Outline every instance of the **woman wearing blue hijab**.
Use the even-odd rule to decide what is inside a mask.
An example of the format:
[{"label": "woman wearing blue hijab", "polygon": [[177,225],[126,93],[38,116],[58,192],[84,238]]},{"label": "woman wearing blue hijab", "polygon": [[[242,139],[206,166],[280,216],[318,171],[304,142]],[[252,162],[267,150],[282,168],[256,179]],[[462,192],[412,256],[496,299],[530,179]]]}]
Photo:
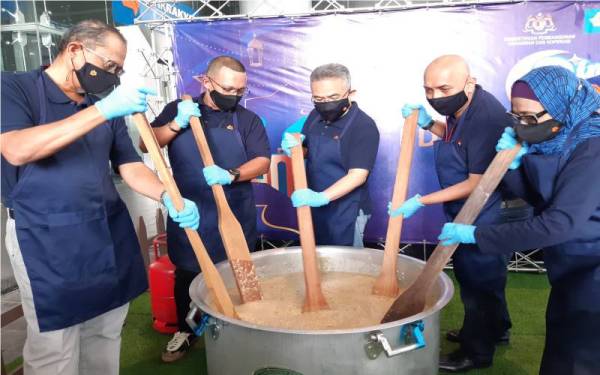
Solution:
[{"label": "woman wearing blue hijab", "polygon": [[546,339],[540,374],[581,375],[600,374],[600,96],[589,83],[576,77],[573,73],[561,67],[549,66],[532,70],[513,85],[511,97],[512,114],[516,121],[513,128],[507,128],[498,143],[497,150],[514,148],[519,138],[523,146],[503,181],[505,187],[534,206],[535,216],[525,221],[489,226],[480,226],[446,223],[439,238],[444,245],[459,243],[477,243],[482,252],[499,253],[507,251],[544,248],[544,261],[552,287],[546,313]]}]

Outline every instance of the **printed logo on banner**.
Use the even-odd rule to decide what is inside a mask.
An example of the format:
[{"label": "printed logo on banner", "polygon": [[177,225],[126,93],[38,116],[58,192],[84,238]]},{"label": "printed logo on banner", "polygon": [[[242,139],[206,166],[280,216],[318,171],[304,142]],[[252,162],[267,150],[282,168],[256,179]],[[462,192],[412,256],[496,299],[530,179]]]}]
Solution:
[{"label": "printed logo on banner", "polygon": [[584,33],[600,33],[600,8],[596,9],[586,9],[584,15]]},{"label": "printed logo on banner", "polygon": [[510,100],[510,90],[514,82],[533,69],[538,67],[554,65],[563,67],[571,71],[581,78],[586,79],[600,75],[600,62],[596,62],[581,58],[574,53],[563,50],[545,50],[530,54],[522,58],[512,67],[507,76],[505,84],[505,88],[507,96]]},{"label": "printed logo on banner", "polygon": [[528,32],[534,35],[543,35],[549,32],[557,30],[556,26],[551,15],[547,14],[538,13],[537,15],[528,17],[525,25],[523,29],[524,32]]},{"label": "printed logo on banner", "polygon": [[522,32],[527,35],[508,36],[504,38],[504,40],[508,46],[554,45],[559,44],[570,44],[575,38],[575,34],[554,34],[558,29],[551,14],[538,13],[533,15],[529,15],[524,21]]}]

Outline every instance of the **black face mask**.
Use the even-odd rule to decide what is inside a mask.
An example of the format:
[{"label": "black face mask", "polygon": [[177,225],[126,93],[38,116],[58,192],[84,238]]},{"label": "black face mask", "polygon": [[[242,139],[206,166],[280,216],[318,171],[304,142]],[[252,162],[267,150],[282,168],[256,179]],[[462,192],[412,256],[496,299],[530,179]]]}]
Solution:
[{"label": "black face mask", "polygon": [[120,80],[118,76],[94,65],[90,63],[86,62],[80,69],[75,70],[76,75],[83,90],[88,94],[94,94],[102,97],[114,90],[114,88],[120,84]]},{"label": "black face mask", "polygon": [[350,106],[350,102],[348,98],[344,98],[339,100],[326,102],[315,102],[314,105],[316,110],[320,115],[325,122],[331,122],[335,121],[343,115],[347,111]]},{"label": "black face mask", "polygon": [[440,114],[445,116],[449,116],[457,112],[468,100],[468,98],[464,91],[464,89],[456,94],[450,96],[431,99],[427,99],[430,105]]},{"label": "black face mask", "polygon": [[210,96],[213,101],[217,107],[223,111],[233,111],[236,107],[242,98],[242,96],[232,95],[225,95],[220,93],[215,90],[210,91]]},{"label": "black face mask", "polygon": [[518,123],[513,125],[513,127],[519,139],[531,144],[541,143],[549,140],[555,137],[559,133],[563,126],[563,124],[553,119],[551,119],[540,123],[531,125]]}]

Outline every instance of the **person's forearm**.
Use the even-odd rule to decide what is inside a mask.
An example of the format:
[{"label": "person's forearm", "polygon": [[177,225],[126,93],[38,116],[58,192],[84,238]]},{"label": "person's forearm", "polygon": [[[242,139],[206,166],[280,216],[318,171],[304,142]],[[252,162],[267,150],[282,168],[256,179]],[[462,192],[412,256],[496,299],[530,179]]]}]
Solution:
[{"label": "person's forearm", "polygon": [[427,205],[448,202],[467,198],[475,188],[481,178],[481,175],[475,174],[470,174],[468,179],[444,189],[424,196],[419,199],[422,204]]},{"label": "person's forearm", "polygon": [[431,128],[429,129],[428,130],[440,138],[444,138],[446,131],[446,123],[439,121],[435,121]]},{"label": "person's forearm", "polygon": [[1,152],[4,157],[10,164],[18,166],[46,158],[56,153],[93,129],[107,121],[95,106],[91,106],[70,116],[62,120],[47,124],[32,127],[20,130],[11,131],[0,135]]},{"label": "person's forearm", "polygon": [[251,180],[268,172],[270,165],[270,159],[266,157],[257,157],[249,161],[238,167],[240,175],[237,181],[247,181]]},{"label": "person's forearm", "polygon": [[324,191],[325,194],[329,199],[331,201],[341,198],[366,182],[367,177],[369,172],[363,169],[350,169],[348,174],[338,180]]},{"label": "person's forearm", "polygon": [[[179,134],[175,132],[169,128],[170,127],[176,130],[180,130],[179,126],[177,125],[175,121],[171,121],[171,122],[163,126],[153,128],[153,131],[157,140],[159,147],[163,147],[168,144]],[[147,152],[147,149],[142,139],[140,137],[140,142],[139,146],[142,152]]]},{"label": "person's forearm", "polygon": [[161,194],[165,190],[164,186],[157,176],[144,164],[140,162],[135,162],[131,163],[123,164],[119,167],[119,172],[124,181],[132,190],[156,201],[160,201]]}]

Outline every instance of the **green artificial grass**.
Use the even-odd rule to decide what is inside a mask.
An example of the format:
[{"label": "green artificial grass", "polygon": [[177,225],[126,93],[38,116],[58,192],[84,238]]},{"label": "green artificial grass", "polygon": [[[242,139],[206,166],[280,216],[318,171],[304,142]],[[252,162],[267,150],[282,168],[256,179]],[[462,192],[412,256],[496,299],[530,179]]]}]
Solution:
[{"label": "green artificial grass", "polygon": [[[544,342],[545,327],[544,316],[549,290],[549,286],[546,275],[515,273],[509,273],[506,293],[513,325],[510,346],[498,346],[492,368],[481,370],[473,370],[467,373],[473,375],[522,375],[538,373]],[[206,375],[206,363],[202,340],[199,340],[192,350],[182,359],[174,363],[166,364],[161,362],[160,355],[171,336],[160,334],[153,330],[149,299],[149,295],[146,293],[132,302],[123,335],[121,355],[121,375],[159,374],[173,375],[182,374]],[[451,302],[442,312],[441,320],[442,352],[447,353],[456,348],[457,344],[450,343],[442,338],[448,330],[460,328],[463,312],[456,281],[449,272],[455,284],[456,292]]]},{"label": "green artificial grass", "polygon": [[16,369],[21,367],[23,363],[23,359],[21,356],[13,361],[7,364],[6,363],[5,369],[7,374],[12,374]]}]

